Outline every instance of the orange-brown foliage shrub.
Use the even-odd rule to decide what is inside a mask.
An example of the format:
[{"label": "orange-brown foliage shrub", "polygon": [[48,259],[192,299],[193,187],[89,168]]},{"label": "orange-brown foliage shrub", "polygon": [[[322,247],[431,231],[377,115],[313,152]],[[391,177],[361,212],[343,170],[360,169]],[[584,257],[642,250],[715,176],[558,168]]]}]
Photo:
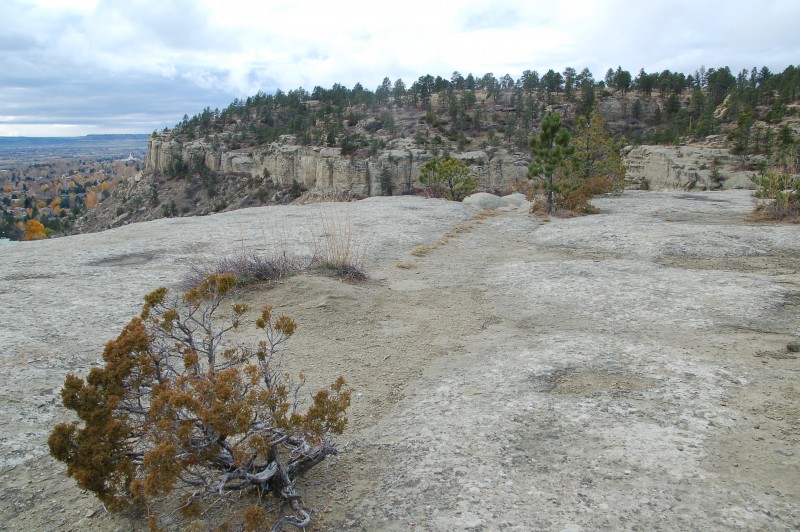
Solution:
[{"label": "orange-brown foliage shrub", "polygon": [[[289,316],[276,316],[273,307],[266,306],[256,315],[255,326],[264,337],[257,345],[248,346],[230,342],[228,333],[239,329],[251,311],[246,305],[232,304],[228,321],[215,317],[237,282],[234,275],[211,275],[178,298],[170,298],[164,287],[148,294],[140,316],[133,318],[116,339],[108,342],[103,353],[104,367],[92,368],[85,379],[68,374],[61,396],[64,405],[75,413],[81,422],[57,424],[48,440],[51,455],[67,464],[67,474],[75,479],[80,488],[92,491],[114,512],[133,505],[146,510],[155,524],[155,506],[177,499],[163,497],[178,492],[179,508],[187,515],[199,515],[210,502],[235,498],[246,492],[268,493],[291,504],[293,512],[277,522],[305,527],[310,520],[294,487],[294,479],[337,450],[331,437],[344,430],[351,393],[342,376],[310,398],[307,410],[300,410],[303,375],[296,384],[273,364],[281,345],[293,335],[297,326]],[[244,517],[250,527],[262,514],[251,509]]]}]

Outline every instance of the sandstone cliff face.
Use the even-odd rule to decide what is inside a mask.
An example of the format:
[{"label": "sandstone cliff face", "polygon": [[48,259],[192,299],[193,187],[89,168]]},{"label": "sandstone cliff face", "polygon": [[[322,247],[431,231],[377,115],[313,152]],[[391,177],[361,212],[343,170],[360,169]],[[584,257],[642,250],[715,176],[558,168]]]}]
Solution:
[{"label": "sandstone cliff face", "polygon": [[[149,141],[146,170],[164,174],[178,155],[195,169],[204,166],[216,173],[243,178],[262,178],[267,173],[278,186],[289,186],[294,179],[309,190],[346,191],[357,195],[382,196],[381,175],[386,167],[390,176],[393,195],[399,195],[420,188],[419,176],[423,166],[433,155],[430,151],[417,149],[409,139],[398,139],[391,142],[389,148],[367,159],[341,155],[341,149],[298,145],[290,135],[278,142],[263,146],[230,151],[217,150],[207,143],[197,140],[183,144],[168,136],[153,136]],[[622,152],[626,169],[626,181],[629,188],[660,190],[686,190],[755,189],[751,178],[753,171],[742,168],[741,160],[726,148],[711,146],[678,146],[644,145],[626,147]],[[492,154],[481,150],[452,155],[468,164],[472,176],[478,179],[481,191],[497,192],[509,190],[515,182],[526,179],[530,155],[499,150]]]},{"label": "sandstone cliff face", "polygon": [[[152,136],[149,141],[146,169],[153,172],[165,173],[178,155],[193,168],[204,166],[212,171],[222,174],[261,178],[266,172],[278,185],[290,185],[294,179],[308,189],[348,191],[355,194],[377,196],[383,194],[380,179],[384,168],[388,168],[394,195],[403,194],[420,187],[419,176],[423,166],[433,155],[430,151],[412,148],[413,142],[401,138],[390,143],[390,148],[371,158],[363,159],[341,155],[341,148],[332,148],[296,145],[292,137],[284,137],[278,143],[232,151],[215,150],[210,144],[197,140],[183,144],[168,136]],[[472,176],[479,180],[481,191],[502,191],[508,189],[517,181],[525,179],[530,156],[499,150],[491,156],[484,150],[452,155],[468,164]]]},{"label": "sandstone cliff face", "polygon": [[635,147],[629,146],[623,150],[624,162],[626,169],[626,178],[629,188],[635,188],[657,190],[682,190],[754,189],[756,185],[750,180],[754,172],[742,169],[740,158],[731,154],[728,149],[717,147],[644,145]]}]

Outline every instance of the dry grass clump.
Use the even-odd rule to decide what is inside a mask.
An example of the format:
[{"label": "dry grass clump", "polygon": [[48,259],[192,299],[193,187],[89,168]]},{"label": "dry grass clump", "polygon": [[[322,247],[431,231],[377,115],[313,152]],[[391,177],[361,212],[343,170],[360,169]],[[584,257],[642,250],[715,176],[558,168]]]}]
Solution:
[{"label": "dry grass clump", "polygon": [[367,279],[365,261],[367,248],[355,236],[349,210],[321,210],[317,225],[313,230],[314,236],[310,252],[304,255],[289,251],[291,239],[286,231],[281,234],[265,235],[265,240],[279,248],[270,255],[263,255],[244,247],[237,253],[212,260],[200,260],[190,265],[189,270],[178,284],[179,288],[186,290],[197,285],[210,275],[235,275],[237,287],[273,282],[286,277],[310,270],[337,276],[346,281],[362,281]]},{"label": "dry grass clump", "polygon": [[358,240],[354,234],[352,218],[349,209],[320,209],[314,244],[314,249],[311,262],[311,267],[332,273],[344,280],[351,281],[362,281],[367,279],[365,272],[365,262],[367,246]]},{"label": "dry grass clump", "polygon": [[485,220],[492,217],[499,216],[502,212],[490,209],[484,209],[477,214],[474,218],[463,223],[450,230],[443,238],[444,244],[448,240],[471,230],[480,223]]},{"label": "dry grass clump", "polygon": [[489,218],[497,216],[501,214],[499,211],[491,209],[484,209],[477,214],[473,220],[476,221],[480,221]]},{"label": "dry grass clump", "polygon": [[421,245],[414,248],[411,252],[412,255],[416,257],[421,257],[426,255],[433,251],[437,246]]}]

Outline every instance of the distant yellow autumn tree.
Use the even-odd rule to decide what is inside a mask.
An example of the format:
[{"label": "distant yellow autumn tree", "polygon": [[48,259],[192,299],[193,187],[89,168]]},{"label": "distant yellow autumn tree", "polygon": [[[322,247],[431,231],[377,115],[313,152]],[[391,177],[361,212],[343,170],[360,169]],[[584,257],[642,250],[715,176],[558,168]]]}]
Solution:
[{"label": "distant yellow autumn tree", "polygon": [[33,240],[44,239],[46,238],[45,228],[43,224],[37,220],[33,219],[29,219],[25,226],[25,235],[24,239],[27,241]]},{"label": "distant yellow autumn tree", "polygon": [[[331,437],[344,431],[351,393],[342,377],[305,399],[301,393],[304,377],[294,382],[276,363],[279,347],[295,333],[296,322],[267,305],[253,317],[262,340],[254,346],[242,345],[228,337],[240,329],[251,310],[241,303],[222,309],[238,279],[233,274],[211,275],[180,297],[171,298],[163,287],[147,295],[141,314],[129,322],[117,338],[107,343],[103,354],[104,366],[92,368],[85,379],[68,374],[61,395],[64,406],[75,412],[81,423],[61,423],[54,428],[47,442],[52,456],[67,464],[67,474],[75,479],[80,488],[92,491],[113,512],[132,506],[148,512],[152,528],[158,528],[156,509],[179,510],[188,517],[200,516],[209,507],[253,493],[253,503],[241,518],[244,523],[263,523],[272,504],[261,496],[269,494],[290,505],[292,512],[276,522],[273,531],[288,525],[304,528],[311,522],[294,484],[296,478],[337,450]],[[217,318],[218,310],[228,318]]]},{"label": "distant yellow autumn tree", "polygon": [[93,209],[97,204],[98,200],[97,193],[92,189],[86,196],[85,201],[85,205],[87,209]]}]

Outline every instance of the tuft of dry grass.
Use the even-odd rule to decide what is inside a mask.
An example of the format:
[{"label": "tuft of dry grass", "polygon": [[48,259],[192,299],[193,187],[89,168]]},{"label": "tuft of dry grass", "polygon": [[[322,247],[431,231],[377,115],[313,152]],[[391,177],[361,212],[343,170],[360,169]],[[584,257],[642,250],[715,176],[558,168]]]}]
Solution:
[{"label": "tuft of dry grass", "polygon": [[484,209],[475,216],[474,220],[480,221],[492,217],[499,216],[502,212],[496,210],[490,209]]},{"label": "tuft of dry grass", "polygon": [[367,246],[356,238],[353,228],[352,216],[350,210],[344,207],[340,208],[324,207],[320,209],[316,230],[315,245],[311,265],[317,268],[334,273],[344,280],[366,280],[365,269],[364,265],[366,256]]},{"label": "tuft of dry grass", "polygon": [[317,224],[312,233],[311,256],[294,254],[288,251],[293,245],[288,231],[284,228],[282,232],[271,231],[269,235],[264,235],[265,242],[278,250],[271,254],[263,255],[242,245],[242,249],[235,254],[210,260],[200,260],[190,265],[189,270],[178,283],[178,287],[185,291],[194,287],[211,274],[232,274],[236,276],[238,287],[271,282],[305,271],[311,270],[335,275],[346,281],[362,281],[368,278],[365,272],[365,262],[367,247],[360,242],[354,234],[352,220],[348,211],[331,209],[321,209]]},{"label": "tuft of dry grass", "polygon": [[436,246],[421,245],[414,248],[411,252],[412,255],[418,257],[424,256],[436,249]]}]

